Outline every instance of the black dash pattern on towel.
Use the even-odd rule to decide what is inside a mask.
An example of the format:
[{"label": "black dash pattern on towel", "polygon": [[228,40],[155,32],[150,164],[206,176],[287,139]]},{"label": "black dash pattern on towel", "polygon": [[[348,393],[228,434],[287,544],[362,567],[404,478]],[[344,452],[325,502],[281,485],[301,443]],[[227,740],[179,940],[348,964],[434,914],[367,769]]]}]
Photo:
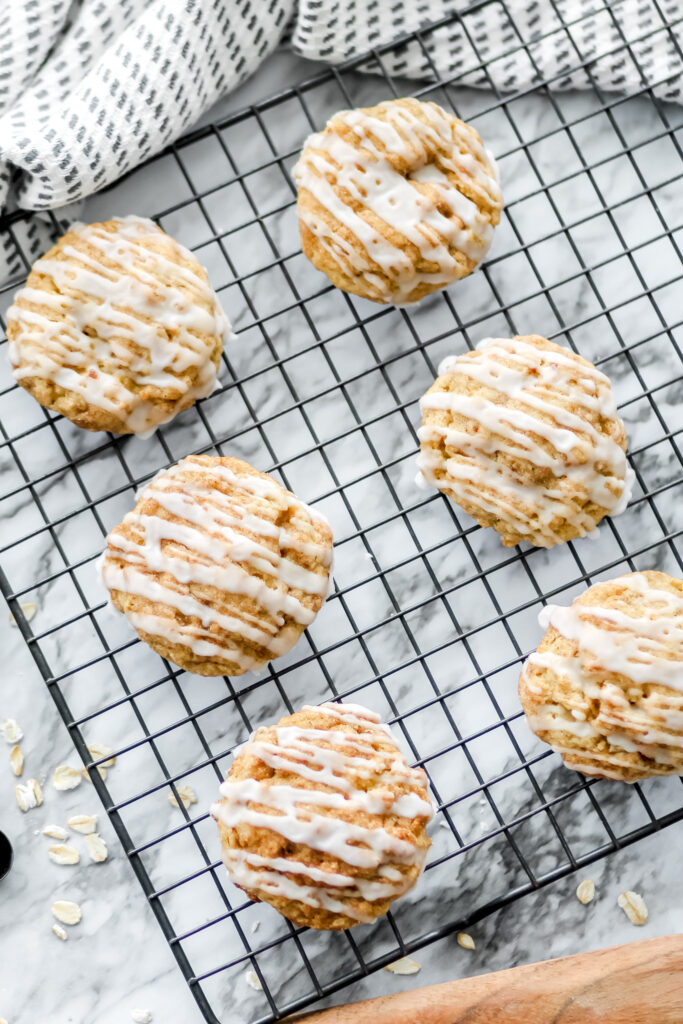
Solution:
[{"label": "black dash pattern on towel", "polygon": [[[34,210],[53,209],[88,195],[122,176],[187,131],[210,105],[249,76],[283,39],[304,57],[338,63],[428,26],[470,6],[469,0],[241,0],[8,0],[0,2],[0,210],[5,206],[11,186],[15,205]],[[590,88],[633,93],[649,88],[661,99],[679,102],[683,99],[683,63],[680,37],[683,24],[683,0],[488,0],[467,15],[429,31],[362,66],[364,71],[408,78],[454,77],[456,83],[507,93],[521,91],[543,80],[552,89]]]}]

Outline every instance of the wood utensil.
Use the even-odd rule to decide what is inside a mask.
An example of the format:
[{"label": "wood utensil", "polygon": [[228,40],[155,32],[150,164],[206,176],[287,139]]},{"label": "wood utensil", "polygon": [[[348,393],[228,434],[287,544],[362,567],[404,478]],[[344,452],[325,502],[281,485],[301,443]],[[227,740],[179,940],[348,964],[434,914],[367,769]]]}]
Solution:
[{"label": "wood utensil", "polygon": [[683,935],[669,935],[592,952],[551,960],[356,1003],[294,1018],[307,1024],[683,1024]]}]

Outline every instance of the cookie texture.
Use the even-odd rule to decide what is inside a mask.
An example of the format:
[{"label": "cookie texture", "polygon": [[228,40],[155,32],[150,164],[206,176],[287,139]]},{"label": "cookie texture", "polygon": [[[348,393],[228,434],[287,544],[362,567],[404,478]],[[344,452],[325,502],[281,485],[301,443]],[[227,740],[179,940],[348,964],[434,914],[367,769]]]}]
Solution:
[{"label": "cookie texture", "polygon": [[475,129],[432,103],[406,98],[383,102],[374,107],[341,111],[332,117],[322,132],[309,136],[294,171],[298,192],[298,211],[303,252],[340,289],[380,303],[409,304],[471,273],[488,252],[503,204],[494,162]]},{"label": "cookie texture", "polygon": [[188,671],[204,675],[239,675],[289,651],[320,609],[327,595],[332,557],[332,533],[325,519],[270,477],[235,457],[190,456],[158,475],[140,491],[136,506],[110,534],[101,561],[101,576],[115,607],[124,613],[140,637],[158,653]]},{"label": "cookie texture", "polygon": [[294,923],[321,929],[345,929],[359,923],[373,921],[418,881],[430,843],[425,828],[433,814],[424,770],[408,766],[391,733],[375,713],[355,704],[324,703],[318,707],[306,706],[272,726],[259,728],[237,752],[227,779],[220,788],[221,799],[210,809],[219,826],[223,859],[231,879],[254,900],[268,902]]},{"label": "cookie texture", "polygon": [[629,574],[588,588],[570,607],[547,606],[538,619],[548,629],[536,652],[527,659],[519,683],[519,694],[531,730],[561,754],[566,765],[586,775],[631,782],[657,775],[683,774],[683,581],[656,570]]},{"label": "cookie texture", "polygon": [[422,424],[419,430],[418,483],[437,487],[483,526],[493,526],[507,547],[523,541],[545,548],[592,532],[605,515],[617,515],[625,509],[633,487],[633,474],[625,458],[626,434],[618,413],[609,379],[587,360],[539,335],[484,339],[474,351],[445,359],[439,368],[439,376],[421,400]]},{"label": "cookie texture", "polygon": [[192,254],[146,218],[130,217],[74,226],[34,266],[8,313],[9,356],[16,381],[44,407],[57,411],[82,428],[126,434],[146,434],[213,391],[228,324],[204,270]]}]

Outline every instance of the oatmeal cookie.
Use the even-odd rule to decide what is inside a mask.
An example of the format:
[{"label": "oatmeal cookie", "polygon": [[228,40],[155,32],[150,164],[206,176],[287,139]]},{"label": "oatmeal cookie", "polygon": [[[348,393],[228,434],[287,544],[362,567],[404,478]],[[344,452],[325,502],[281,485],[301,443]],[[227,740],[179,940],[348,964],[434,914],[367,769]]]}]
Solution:
[{"label": "oatmeal cookie", "polygon": [[495,163],[475,129],[432,103],[404,97],[367,108],[342,111],[332,117],[322,132],[309,136],[294,171],[298,192],[298,211],[303,252],[339,289],[382,303],[409,304],[472,273],[488,252],[503,204]]},{"label": "oatmeal cookie", "polygon": [[292,922],[320,929],[345,929],[362,922],[370,922],[386,912],[392,902],[412,887],[419,878],[430,843],[425,828],[433,813],[423,769],[409,768],[391,733],[373,712],[353,704],[325,703],[318,707],[307,706],[272,726],[259,728],[237,752],[228,777],[220,788],[221,798],[210,811],[218,823],[224,863],[233,882],[255,900],[268,902]]},{"label": "oatmeal cookie", "polygon": [[201,455],[188,457],[155,477],[139,494],[136,507],[109,533],[100,572],[116,609],[123,612],[140,637],[158,653],[188,671],[204,675],[239,675],[289,651],[320,609],[327,595],[332,557],[332,533],[325,519],[270,477],[236,458]]},{"label": "oatmeal cookie", "polygon": [[191,253],[147,219],[131,216],[99,223],[74,225],[34,266],[8,313],[9,356],[16,381],[44,407],[57,411],[83,429],[145,435],[213,391],[228,324],[205,271]]},{"label": "oatmeal cookie", "polygon": [[507,547],[523,541],[545,548],[591,533],[605,515],[617,515],[626,508],[634,478],[625,458],[626,433],[619,417],[609,379],[584,358],[538,335],[484,339],[474,351],[442,361],[437,380],[421,399],[422,425],[418,432],[421,445],[418,482],[437,487],[483,526],[493,526]]},{"label": "oatmeal cookie", "polygon": [[526,660],[518,688],[528,723],[535,733],[562,755],[566,765],[586,775],[632,782],[652,776],[683,774],[683,582],[659,571],[643,571],[594,585],[567,607],[547,606],[538,618],[547,631],[536,652]]}]

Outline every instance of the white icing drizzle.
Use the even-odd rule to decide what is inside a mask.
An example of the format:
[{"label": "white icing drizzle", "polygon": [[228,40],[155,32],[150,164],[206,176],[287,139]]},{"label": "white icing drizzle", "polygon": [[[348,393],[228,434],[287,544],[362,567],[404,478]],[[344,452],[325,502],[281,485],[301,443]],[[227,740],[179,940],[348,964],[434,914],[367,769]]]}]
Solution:
[{"label": "white icing drizzle", "polygon": [[[109,589],[143,597],[156,604],[150,611],[125,613],[135,629],[187,647],[197,656],[232,661],[245,671],[291,649],[300,631],[285,622],[286,618],[306,627],[317,614],[291,591],[298,591],[324,600],[328,584],[328,572],[316,573],[297,564],[289,553],[303,553],[314,557],[329,570],[332,546],[319,541],[308,518],[323,519],[274,481],[250,474],[241,474],[209,457],[190,457],[155,476],[138,494],[138,501],[152,498],[157,507],[151,511],[130,511],[121,524],[134,530],[136,540],[126,539],[118,529],[108,536],[108,548],[101,566],[102,581]],[[210,585],[229,595],[243,595],[253,599],[258,609],[256,614],[234,606],[223,610],[202,600],[189,589],[190,584]],[[297,512],[291,522],[310,537],[305,542],[272,521],[274,499],[280,506],[284,497]],[[186,625],[162,613],[161,605],[200,621]],[[243,649],[244,640],[258,649],[253,654]],[[228,485],[232,493],[226,494],[217,485],[217,481]],[[190,473],[202,473],[202,480],[188,478]],[[265,541],[276,541],[275,551]]]},{"label": "white icing drizzle", "polygon": [[[300,218],[347,275],[362,275],[379,293],[380,302],[386,287],[377,270],[387,275],[391,283],[391,299],[398,304],[408,303],[416,286],[422,282],[441,287],[463,276],[463,269],[453,254],[454,249],[479,264],[490,247],[494,229],[486,214],[480,211],[480,205],[503,205],[494,162],[474,130],[431,103],[391,101],[381,104],[382,119],[361,109],[338,112],[323,132],[309,136],[293,172],[298,187],[309,192],[330,216],[299,206]],[[397,168],[396,155],[406,153],[413,164],[409,172]],[[390,231],[378,231],[367,218],[368,210],[380,218]],[[430,269],[419,268],[406,243],[418,250],[419,260],[430,264]],[[428,183],[438,191],[435,200],[419,185]],[[475,193],[476,202],[459,190],[465,186]],[[347,129],[355,137],[353,143],[339,134]],[[393,241],[387,236],[398,232],[400,241]],[[349,241],[344,229],[352,233],[353,241]],[[351,202],[362,204],[356,212]]]},{"label": "white icing drizzle", "polygon": [[[562,540],[552,527],[553,520],[570,521],[582,536],[590,535],[596,526],[593,517],[582,510],[572,492],[578,486],[578,498],[595,502],[614,516],[624,511],[630,497],[634,476],[618,443],[592,426],[587,414],[597,412],[606,419],[619,419],[608,377],[592,366],[579,361],[573,353],[540,348],[521,338],[485,338],[468,357],[446,357],[439,366],[439,374],[458,373],[526,407],[515,409],[482,396],[443,391],[424,394],[420,404],[423,414],[430,410],[445,410],[462,415],[476,428],[471,431],[425,422],[417,432],[422,444],[417,467],[426,481],[483,512],[503,519],[538,546],[550,547]],[[550,488],[521,479],[512,468],[494,458],[499,451],[551,470],[558,482]],[[552,453],[524,433],[528,431],[548,442]],[[457,454],[445,459],[440,444],[454,448]],[[569,402],[579,407],[577,412],[567,408]],[[437,477],[437,471],[446,471],[447,477]]]},{"label": "white icing drizzle", "polygon": [[35,262],[34,271],[51,278],[59,292],[26,286],[16,296],[40,308],[33,310],[16,303],[8,310],[8,321],[19,333],[9,344],[9,357],[17,380],[38,376],[83,396],[87,403],[116,415],[130,432],[144,435],[172,417],[123,383],[126,378],[140,388],[171,389],[174,401],[188,407],[195,399],[209,395],[216,387],[216,368],[211,359],[217,338],[229,337],[230,329],[215,292],[199,274],[196,258],[184,247],[173,240],[178,256],[191,264],[184,267],[149,246],[167,239],[149,219],[130,216],[118,220],[115,234],[99,224],[77,224],[71,229],[81,241],[99,252],[96,259],[77,245],[63,245],[60,250],[67,259],[44,257]]},{"label": "white icing drizzle", "polygon": [[[248,889],[254,887],[256,873],[259,888],[276,895],[301,902],[313,908],[321,908],[336,914],[342,914],[361,923],[368,923],[374,920],[374,915],[334,897],[334,889],[339,888],[354,891],[364,900],[373,901],[401,895],[395,884],[361,879],[348,875],[321,870],[282,858],[266,858],[238,849],[228,849],[223,852],[224,862],[234,882]],[[286,877],[286,873],[301,875],[321,884],[309,885],[301,881],[296,882]]]},{"label": "white icing drizzle", "polygon": [[[415,873],[407,874],[398,866],[423,866],[426,852],[381,826],[367,827],[321,811],[431,819],[434,810],[426,794],[424,772],[407,766],[388,727],[374,713],[358,705],[325,703],[316,708],[307,706],[302,710],[322,714],[354,729],[283,726],[258,731],[234,753],[254,757],[270,767],[295,777],[290,785],[252,779],[226,780],[220,787],[221,798],[210,810],[215,818],[229,828],[243,824],[270,829],[290,841],[330,855],[359,870],[374,870],[381,880],[359,878],[354,875],[324,870],[295,859],[263,856],[237,848],[224,847],[223,858],[232,880],[248,889],[264,891],[362,921],[372,920],[353,901],[396,898],[413,885]],[[296,777],[328,787],[322,790],[296,786]],[[375,783],[366,789],[358,788],[354,780]],[[396,787],[411,788],[396,794]]]},{"label": "white icing drizzle", "polygon": [[[531,667],[545,669],[568,681],[579,702],[588,699],[599,703],[598,715],[591,721],[585,721],[585,713],[578,708],[571,712],[563,706],[552,704],[535,706],[527,717],[532,730],[570,733],[581,738],[605,738],[612,747],[628,752],[638,752],[660,764],[673,765],[681,761],[677,751],[683,750],[683,598],[674,593],[654,586],[645,575],[636,572],[612,581],[643,600],[642,611],[633,616],[619,609],[575,602],[569,607],[548,605],[538,617],[542,627],[552,627],[577,646],[576,654],[565,655],[550,651],[536,651],[528,658],[523,671],[522,683],[532,694],[543,692],[529,681]],[[634,686],[627,688],[604,679],[609,672],[626,677]],[[641,688],[653,684],[668,687],[667,692],[643,692]],[[575,763],[576,749],[553,745],[554,749],[569,754]],[[596,751],[595,757],[613,761],[612,753]]]}]

